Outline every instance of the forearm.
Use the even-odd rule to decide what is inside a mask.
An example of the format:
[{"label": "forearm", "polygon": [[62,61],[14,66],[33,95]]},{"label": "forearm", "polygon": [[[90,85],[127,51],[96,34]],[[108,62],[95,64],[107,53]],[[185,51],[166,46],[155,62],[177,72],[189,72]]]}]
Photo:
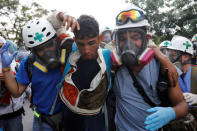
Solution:
[{"label": "forearm", "polygon": [[171,87],[169,93],[169,97],[173,106],[173,108],[175,112],[176,116],[176,119],[178,119],[185,116],[188,112],[188,105],[185,101],[181,90],[179,85],[177,82],[176,87]]},{"label": "forearm", "polygon": [[176,119],[178,119],[184,117],[188,112],[188,105],[184,100],[175,106],[173,108],[176,114]]},{"label": "forearm", "polygon": [[24,89],[20,88],[19,89],[19,85],[14,77],[14,76],[11,71],[6,71],[5,73],[4,71],[5,81],[6,87],[11,93],[13,97],[17,97],[21,96],[24,91]]},{"label": "forearm", "polygon": [[56,31],[60,28],[61,28],[63,20],[62,21],[63,13],[61,12],[55,11],[57,12],[53,12],[47,19],[53,26]]}]

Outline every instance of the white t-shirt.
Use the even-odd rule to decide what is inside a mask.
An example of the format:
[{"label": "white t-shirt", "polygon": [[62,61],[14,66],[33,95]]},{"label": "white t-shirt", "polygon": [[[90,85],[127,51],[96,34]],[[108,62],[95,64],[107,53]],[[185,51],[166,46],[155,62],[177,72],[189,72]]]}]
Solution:
[{"label": "white t-shirt", "polygon": [[[7,113],[11,113],[18,110],[23,107],[23,105],[24,99],[26,95],[25,91],[19,98],[15,98],[11,96],[10,103],[10,105],[6,106],[0,106],[0,115],[7,114]],[[15,70],[15,65],[16,67],[17,63],[15,60],[13,60],[10,66],[13,72],[17,72]],[[0,71],[2,74],[2,69],[1,56],[0,57]],[[26,90],[27,92],[31,92],[31,88],[29,87],[27,87]]]}]

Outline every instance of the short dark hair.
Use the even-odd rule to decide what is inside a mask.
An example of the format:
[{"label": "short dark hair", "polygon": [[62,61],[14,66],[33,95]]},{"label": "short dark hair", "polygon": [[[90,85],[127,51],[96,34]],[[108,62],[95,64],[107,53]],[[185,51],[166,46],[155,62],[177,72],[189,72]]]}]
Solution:
[{"label": "short dark hair", "polygon": [[99,25],[97,21],[93,16],[85,15],[81,15],[77,20],[80,26],[80,30],[77,30],[77,28],[74,29],[74,34],[77,39],[81,39],[81,40],[85,38],[85,37],[92,38],[98,36],[99,36]]}]

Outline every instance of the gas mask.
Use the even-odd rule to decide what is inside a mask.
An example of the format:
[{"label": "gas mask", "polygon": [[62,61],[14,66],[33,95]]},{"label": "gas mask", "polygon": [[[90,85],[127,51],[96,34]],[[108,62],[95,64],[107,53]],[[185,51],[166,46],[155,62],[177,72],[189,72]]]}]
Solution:
[{"label": "gas mask", "polygon": [[167,54],[166,54],[169,58],[172,63],[181,70],[182,70],[183,65],[187,64],[191,64],[191,58],[187,59],[186,61],[182,62],[182,60],[181,60],[184,53],[180,51],[176,50],[169,49]]},{"label": "gas mask", "polygon": [[197,57],[197,41],[194,41],[193,44],[194,53],[194,57]]},{"label": "gas mask", "polygon": [[57,42],[57,38],[56,36],[54,37],[48,41],[41,45],[37,46],[32,49],[33,53],[40,64],[46,67],[48,70],[57,68],[57,66],[58,68],[61,62],[60,61],[60,47],[58,43]]},{"label": "gas mask", "polygon": [[103,33],[103,42],[107,43],[106,44],[110,42],[111,42],[112,38],[111,40],[111,33],[108,31],[107,31]]},{"label": "gas mask", "polygon": [[164,55],[169,56],[169,49],[167,48],[160,48],[160,50]]},{"label": "gas mask", "polygon": [[168,55],[168,57],[173,64],[181,70],[182,70],[182,65],[183,67],[181,60],[182,53],[181,52],[176,50],[169,49],[164,53],[167,57]]},{"label": "gas mask", "polygon": [[150,62],[151,59],[153,58],[154,54],[153,50],[149,48],[147,48],[147,41],[146,32],[144,29],[138,28],[127,28],[125,29],[117,30],[116,35],[117,50],[119,57],[120,55],[123,64],[128,67],[128,66],[131,67],[135,65],[140,65],[142,64],[143,66]]}]

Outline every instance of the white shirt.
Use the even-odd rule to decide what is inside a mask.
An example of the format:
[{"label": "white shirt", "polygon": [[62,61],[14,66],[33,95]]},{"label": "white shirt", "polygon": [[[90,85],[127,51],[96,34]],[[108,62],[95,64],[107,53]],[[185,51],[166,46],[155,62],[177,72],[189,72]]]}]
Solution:
[{"label": "white shirt", "polygon": [[[18,98],[15,98],[11,96],[10,103],[10,105],[6,106],[0,106],[0,115],[7,114],[7,113],[11,113],[18,110],[23,107],[23,105],[24,99],[26,95],[25,92]],[[15,60],[13,60],[10,66],[12,71],[15,72],[15,68],[16,64],[17,64]],[[0,71],[2,74],[2,69],[1,56],[0,57]],[[31,91],[30,87],[27,87],[26,90],[27,92],[31,92]]]}]

